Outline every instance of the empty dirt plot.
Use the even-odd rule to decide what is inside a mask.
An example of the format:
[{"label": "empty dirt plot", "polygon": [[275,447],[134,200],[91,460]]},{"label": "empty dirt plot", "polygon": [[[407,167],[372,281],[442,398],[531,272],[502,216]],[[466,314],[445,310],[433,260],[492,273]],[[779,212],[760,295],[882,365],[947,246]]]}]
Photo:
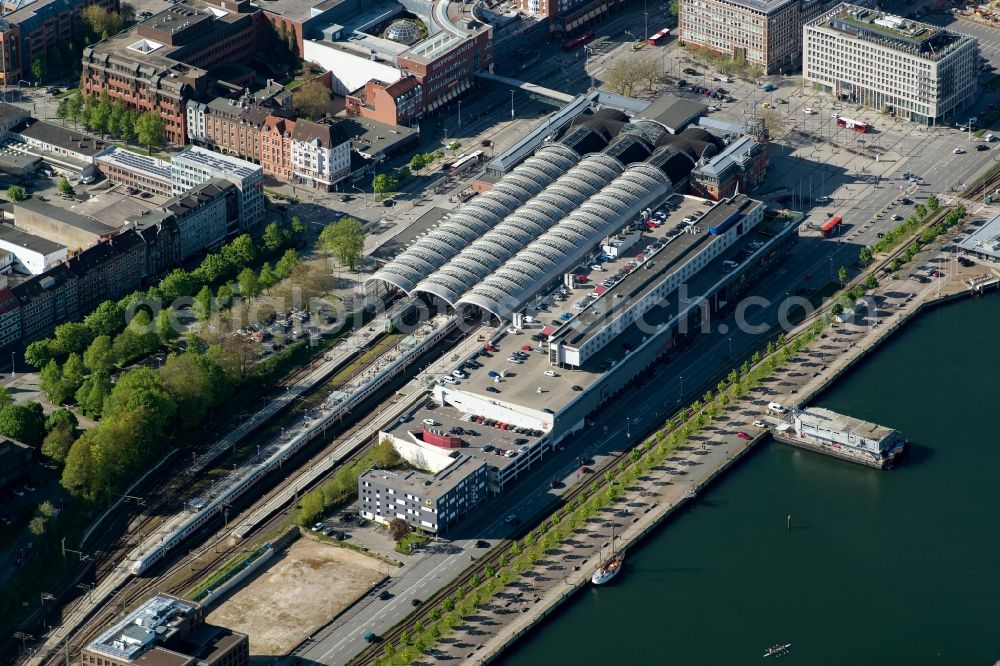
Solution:
[{"label": "empty dirt plot", "polygon": [[247,584],[209,614],[207,621],[249,634],[251,655],[283,655],[346,607],[385,576],[386,563],[349,549],[328,545],[305,538],[299,540]]}]

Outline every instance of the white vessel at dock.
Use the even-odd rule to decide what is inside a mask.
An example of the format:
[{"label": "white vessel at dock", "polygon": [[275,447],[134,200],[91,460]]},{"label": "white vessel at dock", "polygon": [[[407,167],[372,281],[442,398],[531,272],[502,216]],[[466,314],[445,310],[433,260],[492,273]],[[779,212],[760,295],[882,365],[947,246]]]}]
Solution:
[{"label": "white vessel at dock", "polygon": [[612,522],[611,552],[610,557],[602,562],[591,578],[591,582],[595,585],[601,585],[607,583],[616,576],[619,572],[623,563],[623,555],[615,553],[615,542],[614,523]]}]

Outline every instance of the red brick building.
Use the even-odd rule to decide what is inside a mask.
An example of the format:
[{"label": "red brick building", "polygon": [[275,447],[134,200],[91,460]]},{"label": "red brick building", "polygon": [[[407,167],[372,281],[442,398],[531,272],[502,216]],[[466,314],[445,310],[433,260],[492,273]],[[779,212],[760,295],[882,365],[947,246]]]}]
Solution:
[{"label": "red brick building", "polygon": [[348,115],[358,115],[388,124],[397,125],[407,125],[422,116],[424,108],[423,87],[416,76],[406,76],[391,84],[372,79],[361,89],[345,97],[345,109]]},{"label": "red brick building", "polygon": [[189,99],[207,98],[210,81],[208,69],[225,62],[238,63],[247,61],[256,54],[257,39],[264,20],[260,11],[247,0],[183,0],[125,32],[83,50],[82,92],[94,96],[106,91],[110,97],[123,99],[128,106],[142,112],[152,109],[163,117],[168,143],[184,146],[187,142],[186,104]]},{"label": "red brick building", "polygon": [[397,65],[414,76],[423,88],[424,113],[430,113],[472,88],[474,74],[481,71],[493,71],[493,54],[492,31],[486,28],[464,38],[453,37],[451,45],[436,38],[427,39],[404,53],[397,58]]},{"label": "red brick building", "polygon": [[43,0],[25,1],[7,0],[2,3],[4,19],[0,23],[0,85],[16,85],[20,79],[33,80],[32,62],[37,59],[45,63],[50,51],[73,44],[82,44],[84,34],[81,19],[82,8],[91,4],[98,4],[111,11],[118,11],[118,0]]}]

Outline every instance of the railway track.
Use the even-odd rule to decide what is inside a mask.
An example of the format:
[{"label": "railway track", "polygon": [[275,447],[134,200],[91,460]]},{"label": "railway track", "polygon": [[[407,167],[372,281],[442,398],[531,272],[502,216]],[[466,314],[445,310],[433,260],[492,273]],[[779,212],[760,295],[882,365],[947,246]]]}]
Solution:
[{"label": "railway track", "polygon": [[[75,654],[118,617],[158,590],[173,594],[182,594],[200,580],[250,546],[285,520],[286,510],[273,515],[236,542],[227,544],[229,529],[217,530],[197,551],[191,550],[184,556],[177,557],[183,550],[177,549],[152,568],[154,572],[166,565],[166,570],[148,578],[127,578],[100,609],[84,620],[58,653],[50,654],[41,663],[55,663]],[[339,423],[331,429],[325,447],[294,469],[311,468],[337,448],[334,434],[342,440],[348,439],[379,416],[378,411],[368,410],[364,418],[343,430],[338,430]],[[99,567],[94,568],[108,575],[118,569],[135,547],[134,543],[119,544],[100,556]],[[346,465],[352,464],[365,453],[367,446],[359,446],[355,451],[298,491],[305,492],[323,483]],[[314,390],[331,391],[348,384],[381,361],[381,354],[375,354],[335,384],[326,383]],[[292,474],[280,481],[243,510],[250,511],[298,481],[297,475]],[[139,517],[132,529],[140,529],[151,524],[155,512],[151,510]],[[64,609],[64,617],[73,614],[84,601],[82,594],[77,601]],[[459,344],[469,336],[479,334],[475,329],[448,344]],[[217,524],[213,521],[191,535],[195,538]],[[179,476],[171,481],[180,484],[184,479]],[[406,381],[409,376],[401,374],[400,379]],[[170,488],[171,484],[161,484],[162,488]],[[369,398],[363,405],[376,398]]]}]

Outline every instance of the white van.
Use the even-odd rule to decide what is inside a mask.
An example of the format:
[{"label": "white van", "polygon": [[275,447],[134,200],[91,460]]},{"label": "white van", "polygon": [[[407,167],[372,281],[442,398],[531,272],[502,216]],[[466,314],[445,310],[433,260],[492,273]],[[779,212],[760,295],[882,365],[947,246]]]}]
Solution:
[{"label": "white van", "polygon": [[731,260],[725,260],[722,264],[723,268],[730,269],[730,270],[734,269],[740,265],[736,262]]},{"label": "white van", "polygon": [[780,404],[775,402],[770,402],[767,407],[767,411],[771,413],[784,414],[788,410]]}]

